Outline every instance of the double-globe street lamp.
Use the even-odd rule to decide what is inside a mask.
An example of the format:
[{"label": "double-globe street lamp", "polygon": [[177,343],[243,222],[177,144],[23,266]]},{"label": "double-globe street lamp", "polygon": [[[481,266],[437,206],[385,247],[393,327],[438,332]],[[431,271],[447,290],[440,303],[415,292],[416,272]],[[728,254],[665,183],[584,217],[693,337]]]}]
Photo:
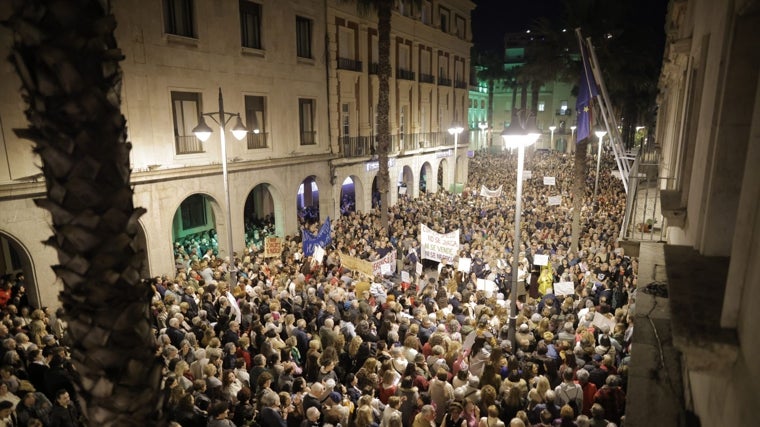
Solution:
[{"label": "double-globe street lamp", "polygon": [[454,158],[453,161],[454,161],[452,177],[451,181],[452,185],[451,190],[453,194],[457,192],[456,180],[457,176],[457,156],[458,136],[463,132],[464,128],[458,125],[455,125],[448,129],[449,133],[454,136],[454,150],[453,154]]},{"label": "double-globe street lamp", "polygon": [[218,104],[219,111],[207,113],[201,113],[199,123],[192,131],[201,142],[205,142],[210,136],[213,131],[205,122],[204,116],[210,117],[213,121],[219,125],[220,134],[222,165],[223,181],[226,209],[229,267],[231,270],[234,263],[233,239],[232,232],[231,209],[227,162],[225,130],[225,126],[234,118],[237,120],[231,130],[232,134],[237,140],[241,140],[247,135],[248,131],[245,127],[240,117],[239,113],[230,113],[224,111],[223,97],[221,89],[219,87]]},{"label": "double-globe street lamp", "polygon": [[518,156],[515,208],[515,234],[513,242],[513,260],[511,280],[510,303],[509,319],[508,338],[512,344],[513,351],[517,351],[516,334],[516,329],[517,309],[519,260],[521,232],[521,228],[520,224],[522,204],[522,189],[525,148],[535,143],[540,136],[540,132],[530,120],[527,126],[524,128],[517,123],[516,117],[513,117],[512,123],[501,133],[505,148],[518,148]]}]

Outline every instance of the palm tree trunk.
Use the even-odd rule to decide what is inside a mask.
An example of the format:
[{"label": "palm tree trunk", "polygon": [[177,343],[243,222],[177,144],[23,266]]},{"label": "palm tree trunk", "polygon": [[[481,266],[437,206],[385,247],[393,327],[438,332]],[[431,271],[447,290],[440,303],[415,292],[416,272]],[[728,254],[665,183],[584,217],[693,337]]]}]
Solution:
[{"label": "palm tree trunk", "polygon": [[389,103],[389,80],[391,72],[390,61],[390,40],[392,0],[377,0],[378,26],[378,63],[379,96],[377,109],[378,117],[378,156],[379,162],[378,181],[378,189],[381,194],[381,225],[384,231],[389,232],[389,183],[388,156],[390,144]]},{"label": "palm tree trunk", "polygon": [[126,122],[120,111],[121,70],[118,64],[122,57],[113,34],[116,24],[106,2],[95,0],[14,0],[12,15],[6,23],[14,32],[12,61],[21,80],[30,128],[17,131],[18,136],[32,140],[41,159],[46,186],[46,198],[37,200],[37,204],[51,213],[53,235],[46,243],[57,250],[59,264],[52,268],[64,284],[60,299],[65,310],[72,361],[77,373],[75,380],[79,402],[92,426],[140,426],[161,424],[161,365],[155,357],[156,346],[149,319],[150,289],[141,282],[139,274],[145,259],[145,248],[138,244],[138,219],[146,210],[133,206],[129,164],[130,145],[126,140]]},{"label": "palm tree trunk", "polygon": [[575,148],[574,161],[574,177],[572,195],[573,193],[573,214],[572,221],[571,250],[576,252],[579,248],[581,229],[581,212],[585,196],[587,171],[586,168],[586,162],[588,142],[588,138],[585,138],[578,142]]}]

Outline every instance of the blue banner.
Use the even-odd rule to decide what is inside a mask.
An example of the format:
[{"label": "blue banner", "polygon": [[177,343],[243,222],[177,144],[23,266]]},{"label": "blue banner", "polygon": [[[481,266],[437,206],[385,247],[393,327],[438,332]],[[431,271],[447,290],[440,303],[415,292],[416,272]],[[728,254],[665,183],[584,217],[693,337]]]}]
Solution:
[{"label": "blue banner", "polygon": [[581,45],[581,49],[582,67],[579,90],[576,106],[577,112],[577,135],[576,142],[580,141],[589,137],[591,128],[592,112],[592,107],[591,102],[592,98],[598,95],[598,89],[589,63],[588,63],[585,45]]},{"label": "blue banner", "polygon": [[302,230],[302,242],[304,255],[308,256],[312,256],[316,245],[324,248],[331,243],[331,224],[329,216],[320,228],[318,232],[314,234],[305,229]]}]

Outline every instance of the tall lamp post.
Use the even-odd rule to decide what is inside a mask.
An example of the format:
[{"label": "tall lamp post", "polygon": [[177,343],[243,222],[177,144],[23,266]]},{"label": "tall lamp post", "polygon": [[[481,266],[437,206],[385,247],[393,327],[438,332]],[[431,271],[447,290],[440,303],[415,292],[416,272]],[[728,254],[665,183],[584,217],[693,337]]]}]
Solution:
[{"label": "tall lamp post", "polygon": [[598,139],[598,149],[597,158],[596,173],[594,191],[594,200],[596,200],[597,193],[598,189],[599,176],[600,170],[600,163],[602,150],[603,138],[607,133],[605,130],[598,130],[594,132]]},{"label": "tall lamp post", "polygon": [[479,148],[484,148],[486,145],[486,134],[485,132],[488,127],[488,126],[487,122],[483,121],[481,121],[478,125],[479,128],[481,132],[481,147]]},{"label": "tall lamp post", "polygon": [[552,150],[554,150],[554,131],[556,130],[556,126],[555,125],[551,125],[550,127],[549,125],[550,135],[550,145],[549,149]]},{"label": "tall lamp post", "polygon": [[231,266],[234,262],[233,241],[232,231],[230,194],[228,176],[226,146],[225,127],[234,117],[236,121],[234,125],[231,129],[233,136],[238,140],[242,140],[248,132],[241,120],[239,113],[230,113],[224,111],[223,98],[221,88],[219,88],[218,103],[218,112],[202,113],[199,124],[192,131],[201,142],[205,142],[210,136],[213,131],[205,122],[204,116],[210,117],[213,121],[219,125],[221,148],[222,166],[223,180],[227,218],[228,249]]},{"label": "tall lamp post", "polygon": [[457,154],[458,138],[459,134],[463,132],[463,127],[455,125],[448,129],[449,133],[454,136],[454,151],[453,153],[454,157],[453,161],[454,163],[452,171],[452,180],[451,178],[452,186],[452,192],[456,192],[457,163]]},{"label": "tall lamp post", "polygon": [[518,157],[515,208],[515,233],[513,247],[512,281],[510,295],[510,311],[508,337],[513,346],[513,351],[517,350],[516,335],[516,330],[517,308],[519,259],[521,231],[520,225],[522,204],[521,196],[522,192],[523,175],[525,148],[535,143],[540,135],[539,131],[535,129],[535,125],[528,125],[526,130],[517,124],[516,116],[509,125],[501,134],[505,148],[518,148]]}]

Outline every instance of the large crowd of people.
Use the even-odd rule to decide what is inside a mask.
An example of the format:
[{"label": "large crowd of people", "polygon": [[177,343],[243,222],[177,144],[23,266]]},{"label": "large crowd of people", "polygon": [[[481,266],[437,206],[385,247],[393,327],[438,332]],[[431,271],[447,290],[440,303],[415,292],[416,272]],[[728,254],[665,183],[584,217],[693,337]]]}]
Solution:
[{"label": "large crowd of people", "polygon": [[[583,198],[581,248],[572,248],[572,158],[561,153],[534,151],[526,159],[533,176],[524,182],[521,245],[514,248],[514,155],[478,153],[469,163],[469,182],[462,194],[426,193],[417,198],[402,196],[390,210],[390,228],[382,229],[378,212],[350,212],[333,221],[331,241],[320,260],[303,253],[299,235],[285,237],[281,256],[265,258],[259,246],[252,245],[232,261],[217,258],[213,252],[178,260],[176,273],[145,280],[154,290],[151,312],[159,352],[166,366],[163,382],[165,415],[180,426],[394,427],[608,426],[624,423],[627,369],[632,328],[629,311],[635,300],[637,259],[627,256],[616,242],[626,200],[621,183],[610,174],[611,161],[604,158],[598,196],[594,200],[592,175]],[[61,320],[39,309],[25,315],[11,312],[7,303],[2,324],[15,326],[4,334],[0,389],[0,419],[11,412],[20,425],[62,426],[60,417],[76,423],[75,389],[60,387],[69,365],[55,333],[66,333]],[[459,255],[439,263],[421,258],[420,223],[439,233],[460,230]],[[370,277],[342,266],[341,257],[349,256],[371,261],[380,259],[396,250],[398,265],[394,273]],[[510,284],[514,273],[520,279],[514,329],[510,331]],[[22,406],[38,409],[25,419],[39,419],[41,424],[21,423]],[[569,283],[573,289],[560,295],[552,291],[552,283]],[[36,363],[50,370],[35,381],[31,377]],[[486,198],[482,190],[501,187],[501,195]],[[549,261],[541,268],[533,264],[537,255],[546,255]],[[55,367],[59,372],[57,384],[46,381]],[[547,203],[550,196],[562,196],[559,206]],[[31,326],[49,317],[48,329]],[[470,268],[460,268],[459,259],[471,259]],[[555,185],[545,185],[543,177],[555,177]],[[512,271],[513,256],[520,262],[517,273]],[[483,281],[495,283],[495,288],[484,290]]]}]

